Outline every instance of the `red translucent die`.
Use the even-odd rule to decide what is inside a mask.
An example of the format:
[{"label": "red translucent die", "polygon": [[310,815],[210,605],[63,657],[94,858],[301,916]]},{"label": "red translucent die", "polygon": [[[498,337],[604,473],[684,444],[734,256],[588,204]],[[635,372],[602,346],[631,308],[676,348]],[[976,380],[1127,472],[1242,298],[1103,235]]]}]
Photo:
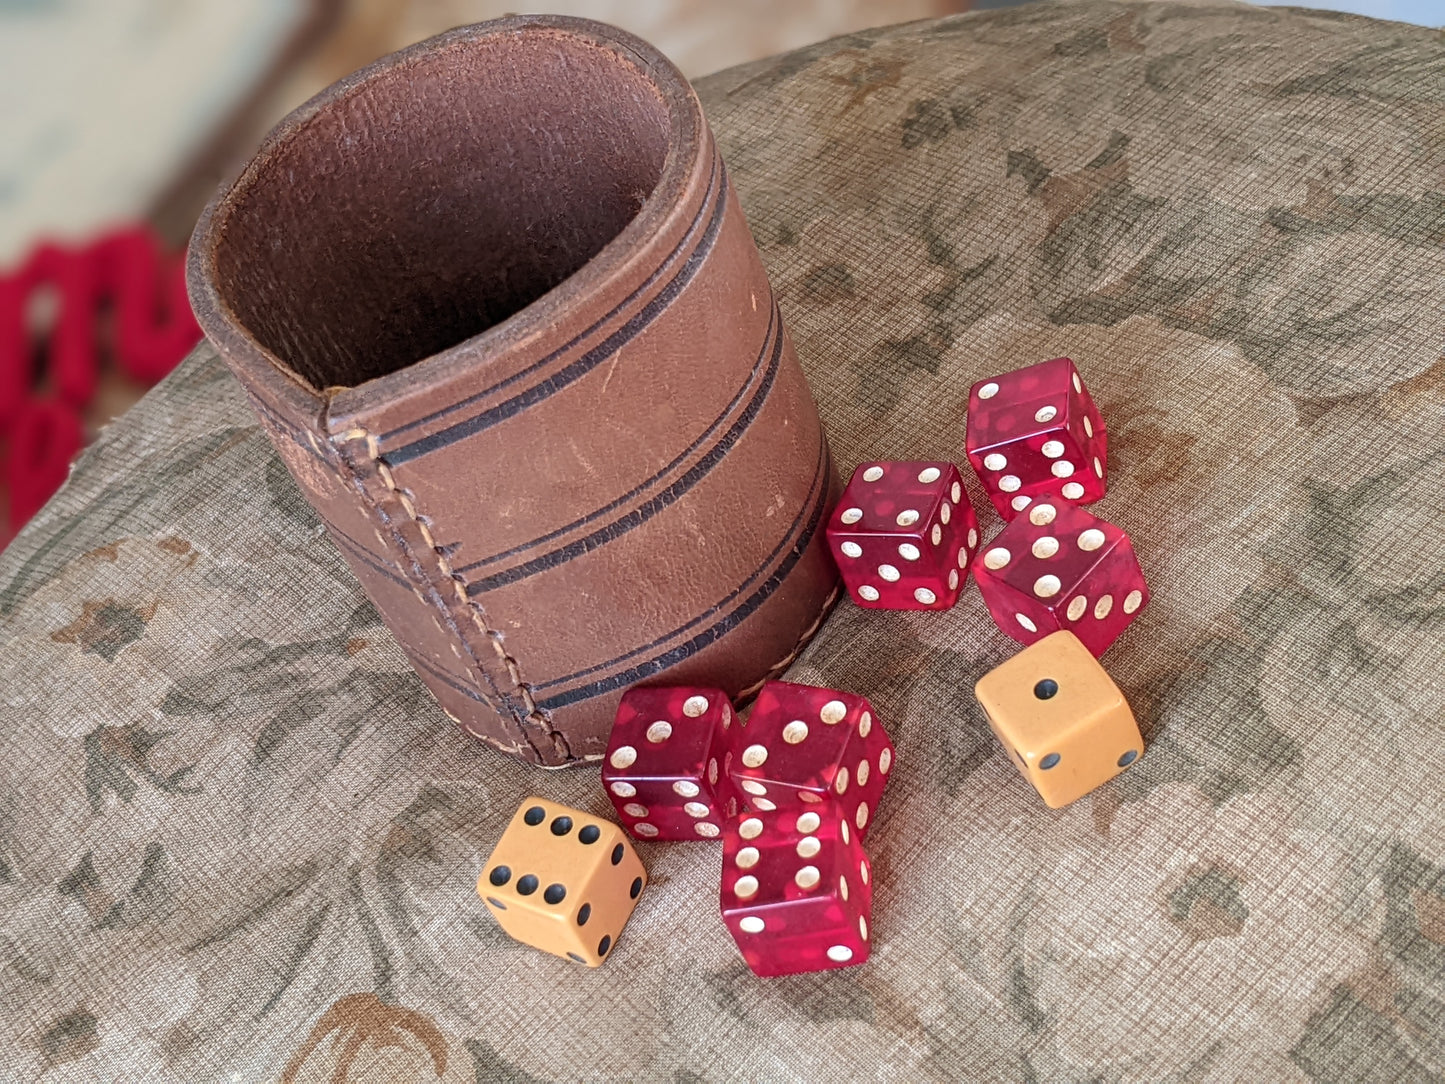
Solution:
[{"label": "red translucent die", "polygon": [[865,838],[895,763],[894,746],[865,698],[834,690],[784,682],[768,682],[760,692],[748,719],[733,733],[724,767],[746,808],[759,811],[802,811],[832,806],[851,822],[859,839]]},{"label": "red translucent die", "polygon": [[988,608],[1004,633],[1027,645],[1061,629],[1073,632],[1095,657],[1101,656],[1148,602],[1151,595],[1128,535],[1116,526],[1066,502],[1055,503],[1039,501],[1007,525],[976,557],[973,570]]},{"label": "red translucent die", "polygon": [[721,767],[735,717],[731,702],[721,690],[698,687],[642,687],[629,690],[621,699],[602,769],[602,781],[622,823],[638,839],[670,841],[716,839],[727,819],[738,810],[734,792]]},{"label": "red translucent die", "polygon": [[852,966],[865,962],[870,954],[872,889],[870,864],[858,835],[838,812],[825,805],[806,810],[743,813],[725,827],[720,898],[722,917],[752,972],[764,977]]},{"label": "red translucent die", "polygon": [[992,503],[1005,520],[1012,520],[1019,512],[1040,500],[1090,503],[1105,495],[1107,472],[1107,435],[1104,422],[1071,358],[1057,358],[979,381],[970,390],[965,451]]},{"label": "red translucent die", "polygon": [[872,462],[857,467],[830,520],[826,532],[830,548],[852,599],[862,607],[886,609],[947,609],[955,604],[979,540],[978,522],[956,466],[945,462]]}]

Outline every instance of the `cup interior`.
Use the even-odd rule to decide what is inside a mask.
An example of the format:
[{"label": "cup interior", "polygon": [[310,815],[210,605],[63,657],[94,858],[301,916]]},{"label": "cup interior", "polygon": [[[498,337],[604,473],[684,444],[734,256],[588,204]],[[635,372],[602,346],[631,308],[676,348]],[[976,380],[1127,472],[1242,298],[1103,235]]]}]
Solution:
[{"label": "cup interior", "polygon": [[436,49],[405,53],[330,96],[315,111],[290,117],[214,213],[215,290],[246,331],[299,375],[318,388],[354,385],[410,365],[476,335],[528,306],[581,268],[632,221],[663,175],[671,122],[663,96],[644,70],[597,41],[545,26],[444,42]]}]

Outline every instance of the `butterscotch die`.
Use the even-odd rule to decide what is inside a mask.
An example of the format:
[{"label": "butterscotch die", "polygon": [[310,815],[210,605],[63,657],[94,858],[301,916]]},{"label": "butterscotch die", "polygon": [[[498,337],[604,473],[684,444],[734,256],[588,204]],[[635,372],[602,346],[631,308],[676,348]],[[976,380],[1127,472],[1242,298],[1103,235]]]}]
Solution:
[{"label": "butterscotch die", "polygon": [[1133,714],[1122,693],[1096,659],[1072,632],[1058,631],[1038,641],[979,679],[974,690],[993,731],[1021,772],[1051,808],[1065,806],[1122,772],[1137,760],[1143,750],[1143,740]]},{"label": "butterscotch die", "polygon": [[477,891],[497,921],[512,938],[539,949],[595,968],[607,959],[647,882],[646,871],[623,830],[611,821],[534,796],[524,800],[488,859],[477,881]]}]

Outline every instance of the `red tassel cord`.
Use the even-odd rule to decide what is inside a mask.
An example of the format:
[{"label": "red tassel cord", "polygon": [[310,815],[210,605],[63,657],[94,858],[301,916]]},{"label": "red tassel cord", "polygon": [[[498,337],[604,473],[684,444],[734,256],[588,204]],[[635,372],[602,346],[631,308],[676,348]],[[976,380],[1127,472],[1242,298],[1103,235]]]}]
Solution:
[{"label": "red tassel cord", "polygon": [[[150,230],[138,227],[114,231],[85,246],[38,245],[14,273],[0,276],[0,483],[8,499],[0,540],[1,547],[60,486],[85,438],[84,413],[96,396],[105,358],[136,383],[149,387],[171,370],[201,337],[185,295],[183,258],[163,254]],[[49,290],[59,302],[48,327],[35,331],[28,310]]]}]

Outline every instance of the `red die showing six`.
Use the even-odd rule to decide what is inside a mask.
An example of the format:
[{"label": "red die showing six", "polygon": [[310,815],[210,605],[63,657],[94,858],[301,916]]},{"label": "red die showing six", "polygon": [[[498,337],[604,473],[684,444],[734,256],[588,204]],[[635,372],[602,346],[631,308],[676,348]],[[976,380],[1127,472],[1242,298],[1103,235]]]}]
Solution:
[{"label": "red die showing six", "polygon": [[1107,437],[1104,422],[1071,359],[1057,358],[977,382],[970,391],[966,440],[966,454],[1000,515],[1007,520],[1039,500],[1091,503],[1104,495],[1106,487]]},{"label": "red die showing six", "polygon": [[892,609],[946,609],[954,605],[979,539],[978,523],[956,467],[947,462],[877,462],[860,465],[855,471],[826,529],[829,544],[852,599],[862,607]]},{"label": "red die showing six", "polygon": [[602,769],[602,781],[624,826],[638,839],[679,841],[718,838],[726,819],[737,811],[736,797],[719,764],[726,750],[735,713],[727,696],[717,689],[693,687],[643,687],[630,689],[621,700]]},{"label": "red die showing six", "polygon": [[1003,631],[1026,645],[1063,628],[1075,634],[1095,657],[1101,656],[1150,599],[1149,591],[1128,536],[1120,528],[1068,503],[1038,503],[1007,525],[975,559],[973,570],[986,604]]},{"label": "red die showing six", "polygon": [[768,682],[760,692],[747,722],[733,735],[725,767],[748,809],[803,812],[833,804],[841,816],[851,821],[859,838],[863,838],[883,793],[894,762],[894,747],[865,698],[824,688],[781,682]]},{"label": "red die showing six", "polygon": [[744,814],[730,822],[725,830],[720,900],[723,919],[749,967],[759,976],[773,976],[862,964],[869,957],[872,894],[870,865],[859,838],[840,811],[824,804],[807,809]]}]

